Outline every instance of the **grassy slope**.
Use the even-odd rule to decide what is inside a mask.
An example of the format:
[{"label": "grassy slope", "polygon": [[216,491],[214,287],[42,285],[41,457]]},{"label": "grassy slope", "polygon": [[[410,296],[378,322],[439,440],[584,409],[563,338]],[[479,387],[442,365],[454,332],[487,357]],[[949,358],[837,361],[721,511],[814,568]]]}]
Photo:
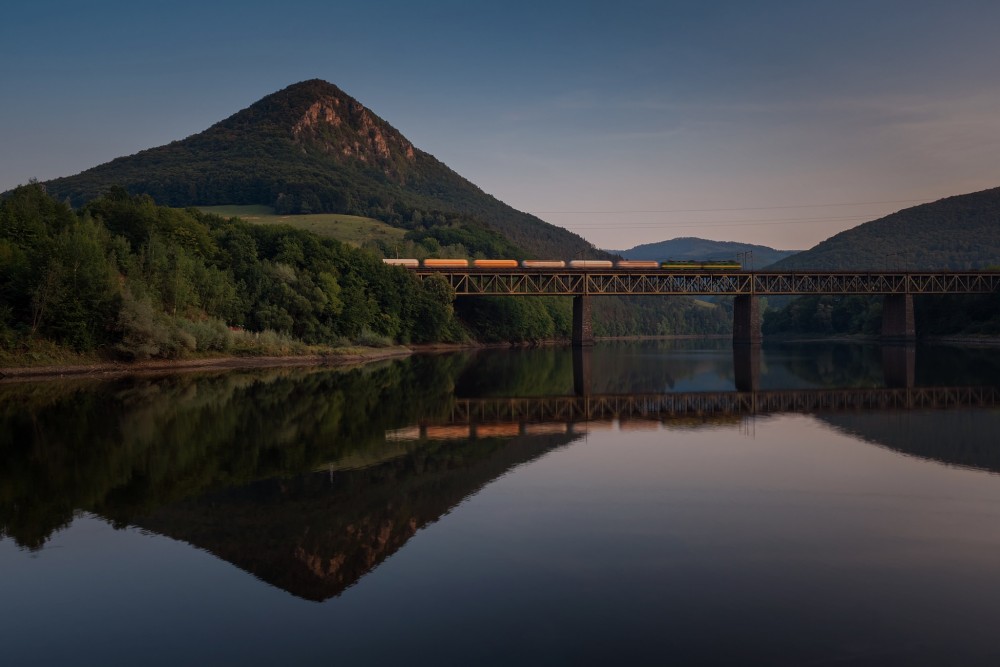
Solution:
[{"label": "grassy slope", "polygon": [[377,239],[402,242],[405,230],[393,227],[375,219],[352,215],[336,214],[276,215],[271,207],[261,205],[229,206],[217,206],[197,207],[202,211],[226,217],[237,217],[252,223],[263,224],[285,224],[297,229],[313,232],[320,236],[327,237],[355,246],[361,246],[365,241]]}]

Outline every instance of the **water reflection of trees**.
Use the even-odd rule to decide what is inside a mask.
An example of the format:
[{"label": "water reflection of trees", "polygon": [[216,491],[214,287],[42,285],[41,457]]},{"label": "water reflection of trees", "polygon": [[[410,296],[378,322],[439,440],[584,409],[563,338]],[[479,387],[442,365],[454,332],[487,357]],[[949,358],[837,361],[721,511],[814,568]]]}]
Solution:
[{"label": "water reflection of trees", "polygon": [[[590,362],[589,392],[609,394],[647,393],[670,390],[678,381],[702,377],[707,379],[706,390],[731,386],[733,379],[731,341],[704,340],[682,341],[637,341],[598,346],[586,352]],[[457,380],[456,392],[462,396],[538,396],[569,395],[574,393],[573,351],[567,347],[544,347],[532,349],[508,350],[483,350],[471,357],[468,365]]]},{"label": "water reflection of trees", "polygon": [[0,533],[29,548],[39,548],[52,533],[69,522],[76,511],[85,510],[109,516],[122,524],[161,505],[216,489],[309,470],[327,462],[384,445],[384,431],[448,409],[455,373],[466,361],[459,356],[432,360],[416,358],[348,372],[287,370],[170,376],[156,379],[126,379],[105,383],[85,382],[0,385]]},{"label": "water reflection of trees", "polygon": [[[824,387],[854,387],[879,386],[885,382],[884,351],[880,345],[837,342],[785,345],[766,348],[769,368],[781,368],[813,385]],[[1000,376],[1000,355],[995,348],[984,347],[934,346],[916,350],[915,383],[920,386],[940,386],[963,385],[975,386],[996,385]]]},{"label": "water reflection of trees", "polygon": [[[364,468],[411,459],[426,443],[385,442],[385,432],[423,422],[447,421],[456,396],[564,396],[573,392],[573,358],[567,347],[516,352],[496,351],[416,357],[349,371],[279,369],[266,371],[186,374],[152,378],[0,384],[0,536],[10,536],[26,548],[38,548],[79,511],[95,512],[123,526],[180,502],[277,477],[287,478],[334,464],[335,469]],[[664,378],[705,380],[706,388],[725,391],[724,377],[733,375],[730,349],[677,351],[656,343],[627,345],[617,367],[615,348],[595,350],[595,393],[627,394],[663,386]],[[769,370],[814,386],[881,386],[883,373],[878,346],[832,345],[768,352]],[[941,348],[917,356],[918,385],[993,384],[1000,375],[1000,357],[994,349]],[[870,440],[930,459],[1000,471],[995,451],[973,437],[956,449],[947,428],[936,438],[929,427],[899,443],[868,424],[844,427]]]}]

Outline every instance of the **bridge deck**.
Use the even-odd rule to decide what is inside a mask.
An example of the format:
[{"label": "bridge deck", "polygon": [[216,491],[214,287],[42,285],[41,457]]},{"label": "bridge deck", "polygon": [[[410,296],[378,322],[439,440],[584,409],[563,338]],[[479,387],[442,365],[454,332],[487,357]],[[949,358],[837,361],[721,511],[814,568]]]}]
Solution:
[{"label": "bridge deck", "polygon": [[702,295],[766,295],[853,294],[872,295],[903,294],[947,294],[988,293],[1000,291],[1000,272],[763,272],[712,272],[610,269],[596,271],[587,269],[470,269],[420,269],[414,272],[422,280],[434,275],[444,277],[458,296],[485,295]]}]

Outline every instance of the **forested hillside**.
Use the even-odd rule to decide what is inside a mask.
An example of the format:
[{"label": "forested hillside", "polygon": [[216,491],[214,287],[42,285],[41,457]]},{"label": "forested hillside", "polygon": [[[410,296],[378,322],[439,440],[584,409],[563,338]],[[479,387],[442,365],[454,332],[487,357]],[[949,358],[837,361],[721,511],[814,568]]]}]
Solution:
[{"label": "forested hillside", "polygon": [[41,340],[81,352],[101,351],[124,358],[177,357],[198,353],[281,353],[303,348],[304,344],[339,345],[351,342],[426,341],[455,340],[465,336],[453,316],[451,289],[442,281],[419,282],[404,271],[384,265],[375,255],[310,233],[279,226],[259,226],[198,212],[157,206],[149,196],[133,196],[118,187],[76,211],[46,194],[38,184],[20,187],[0,202],[0,350],[16,350]]},{"label": "forested hillside", "polygon": [[176,207],[224,205],[268,205],[280,213],[340,213],[371,217],[439,240],[442,245],[476,239],[470,252],[561,258],[603,255],[581,237],[509,206],[481,190],[429,154],[418,149],[397,130],[337,87],[320,79],[298,83],[272,94],[196,135],[103,164],[73,176],[55,179],[44,184],[52,195],[77,207],[100,196],[109,186],[122,185],[130,194],[148,194],[161,204]]},{"label": "forested hillside", "polygon": [[906,209],[842,232],[810,249],[780,261],[768,268],[778,270],[812,269],[833,270],[975,269],[1000,264],[1000,187],[952,197]]},{"label": "forested hillside", "polygon": [[[1000,187],[989,190],[952,197],[903,210],[838,234],[810,249],[778,262],[768,269],[781,270],[975,270],[1000,267]],[[848,296],[821,296],[796,298],[780,310],[765,313],[764,330],[765,334],[788,333],[828,334],[859,333],[875,335],[881,328],[882,297]],[[969,295],[965,296],[918,296],[913,300],[918,336],[1000,333],[1000,295]]]},{"label": "forested hillside", "polygon": [[745,266],[760,269],[799,252],[792,250],[778,250],[766,246],[734,242],[716,241],[692,237],[682,237],[659,242],[639,245],[627,250],[609,250],[628,259],[643,260],[705,260],[714,259],[741,260]]}]

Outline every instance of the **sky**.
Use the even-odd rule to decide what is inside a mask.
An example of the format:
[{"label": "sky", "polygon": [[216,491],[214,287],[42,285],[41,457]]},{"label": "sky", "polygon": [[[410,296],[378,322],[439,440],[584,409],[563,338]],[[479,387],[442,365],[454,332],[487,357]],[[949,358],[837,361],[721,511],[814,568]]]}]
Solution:
[{"label": "sky", "polygon": [[0,192],[27,181],[70,175],[120,156],[189,136],[292,83],[317,77],[334,83],[461,175],[510,205],[578,233],[599,247],[617,249],[684,236],[757,243],[784,249],[805,249],[840,231],[900,209],[940,198],[1000,186],[1000,2],[971,0],[701,1],[404,0],[243,2],[58,2],[35,0],[5,7],[0,23]]}]

